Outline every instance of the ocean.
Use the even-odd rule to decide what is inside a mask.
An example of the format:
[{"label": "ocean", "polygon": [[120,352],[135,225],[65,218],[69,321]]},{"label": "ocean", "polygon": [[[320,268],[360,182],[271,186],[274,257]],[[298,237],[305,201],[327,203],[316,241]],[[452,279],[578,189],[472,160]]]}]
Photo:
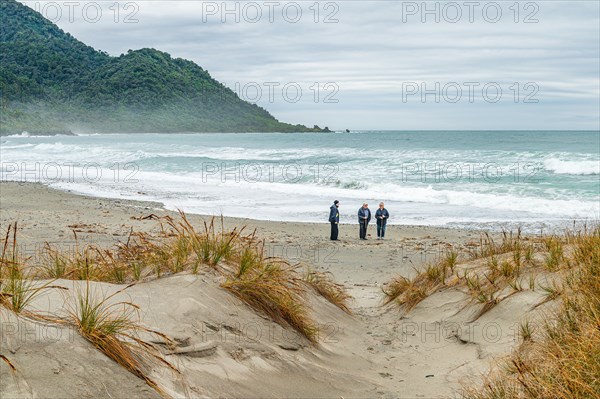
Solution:
[{"label": "ocean", "polygon": [[0,138],[1,180],[37,181],[55,188],[93,196],[161,202],[168,208],[194,213],[279,221],[327,222],[329,207],[335,198],[339,200],[342,222],[355,223],[358,208],[366,201],[374,211],[382,200],[391,214],[390,224],[441,226],[477,229],[524,228],[528,230],[547,229],[579,222],[600,221],[600,131],[363,131],[348,133],[256,134],[127,134],[63,136],[32,136],[25,134]]}]

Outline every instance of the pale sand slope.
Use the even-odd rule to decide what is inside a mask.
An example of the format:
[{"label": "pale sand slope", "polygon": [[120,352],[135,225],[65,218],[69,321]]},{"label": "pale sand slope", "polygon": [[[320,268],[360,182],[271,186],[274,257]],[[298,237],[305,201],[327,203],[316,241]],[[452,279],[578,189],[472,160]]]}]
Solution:
[{"label": "pale sand slope", "polygon": [[[341,243],[328,241],[328,224],[278,223],[227,218],[226,228],[243,225],[267,240],[269,254],[302,261],[318,270],[329,271],[350,290],[355,299],[350,317],[317,295],[312,298],[313,316],[322,328],[319,347],[312,346],[303,339],[258,315],[230,294],[218,287],[218,278],[210,272],[198,275],[177,275],[136,285],[120,295],[140,306],[145,324],[180,339],[183,354],[166,356],[182,370],[182,376],[177,378],[170,372],[157,368],[151,373],[173,396],[208,397],[454,397],[462,382],[485,372],[495,357],[509,353],[515,345],[519,323],[542,298],[541,293],[526,291],[513,295],[474,322],[470,323],[480,306],[468,306],[467,295],[455,288],[432,295],[404,317],[397,308],[380,306],[382,284],[397,274],[412,275],[414,267],[433,259],[448,246],[460,247],[470,241],[478,241],[479,233],[438,228],[389,226],[388,240],[360,242],[356,226],[341,226]],[[20,371],[13,376],[0,361],[0,389],[3,397],[157,397],[148,386],[97,351],[76,333],[68,329],[58,330],[26,321],[17,322],[14,316],[2,311],[0,353],[10,358]],[[126,238],[131,228],[137,231],[157,231],[157,222],[130,219],[148,213],[165,214],[156,204],[90,198],[57,191],[39,185],[2,182],[0,186],[0,227],[4,232],[9,222],[19,220],[22,250],[33,253],[45,240],[63,246],[74,244],[72,229],[78,230],[79,241],[106,246]],[[36,299],[34,306],[43,311],[64,312],[64,295],[71,295],[78,283],[61,281],[70,293],[51,292]],[[109,294],[123,287],[109,284],[94,284]],[[202,216],[193,216],[192,220],[201,224]]]}]

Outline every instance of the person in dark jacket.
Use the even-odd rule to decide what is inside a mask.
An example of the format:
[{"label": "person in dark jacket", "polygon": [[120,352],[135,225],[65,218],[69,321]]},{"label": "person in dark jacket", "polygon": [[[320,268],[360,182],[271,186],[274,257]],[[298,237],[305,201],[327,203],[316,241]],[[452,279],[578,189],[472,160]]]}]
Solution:
[{"label": "person in dark jacket", "polygon": [[378,239],[384,239],[385,234],[386,230],[387,219],[389,218],[389,212],[385,208],[383,202],[381,202],[375,216],[377,225],[377,235]]},{"label": "person in dark jacket", "polygon": [[333,204],[330,208],[329,221],[331,224],[331,230],[330,239],[333,240],[338,240],[339,226],[339,201],[335,200]]},{"label": "person in dark jacket", "polygon": [[371,218],[371,213],[368,207],[368,203],[364,203],[362,207],[358,211],[359,231],[359,235],[361,240],[366,240],[367,234],[367,228]]}]

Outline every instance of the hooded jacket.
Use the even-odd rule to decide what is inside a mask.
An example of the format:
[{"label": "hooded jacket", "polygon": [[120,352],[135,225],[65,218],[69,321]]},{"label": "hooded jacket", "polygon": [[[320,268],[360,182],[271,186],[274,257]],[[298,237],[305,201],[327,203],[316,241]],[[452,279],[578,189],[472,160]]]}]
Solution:
[{"label": "hooded jacket", "polygon": [[330,207],[329,222],[334,223],[339,223],[339,211],[335,204],[334,204]]}]

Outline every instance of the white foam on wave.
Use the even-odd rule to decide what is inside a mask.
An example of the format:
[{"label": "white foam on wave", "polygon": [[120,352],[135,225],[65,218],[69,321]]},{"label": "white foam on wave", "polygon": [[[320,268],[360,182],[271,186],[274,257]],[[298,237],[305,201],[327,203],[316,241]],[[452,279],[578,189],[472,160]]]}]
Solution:
[{"label": "white foam on wave", "polygon": [[29,132],[25,131],[22,132],[18,134],[16,134],[5,136],[8,137],[16,138],[21,137],[32,137]]},{"label": "white foam on wave", "polygon": [[473,208],[504,211],[524,212],[549,215],[560,215],[564,217],[597,217],[600,213],[600,204],[596,201],[586,201],[575,199],[554,199],[524,196],[512,194],[487,193],[464,190],[435,189],[432,185],[424,186],[417,186],[399,185],[390,183],[377,186],[367,190],[356,190],[350,189],[297,184],[276,184],[263,185],[260,189],[272,191],[287,195],[304,195],[338,197],[350,198],[359,201],[364,199],[393,201],[400,203],[413,203],[415,207],[428,204],[458,206],[466,209]]},{"label": "white foam on wave", "polygon": [[3,154],[3,161],[8,162],[56,162],[60,164],[93,164],[100,165],[110,162],[122,164],[134,162],[147,158],[153,157],[156,155],[137,149],[122,149],[98,146],[90,146],[66,143],[59,141],[54,142],[28,143],[17,144],[18,140],[7,144],[2,144]]},{"label": "white foam on wave", "polygon": [[600,174],[600,160],[579,160],[575,161],[569,160],[564,160],[557,158],[550,158],[543,161],[544,168],[556,174],[579,175],[596,175]]},{"label": "white foam on wave", "polygon": [[39,138],[58,137],[67,137],[78,136],[75,134],[32,134],[26,131],[24,131],[18,134],[8,135],[4,137],[19,138]]},{"label": "white foam on wave", "polygon": [[204,179],[198,173],[178,174],[159,172],[137,172],[131,179],[115,181],[114,171],[106,169],[102,174],[102,178],[95,181],[83,180],[50,182],[51,186],[90,195],[161,202],[171,209],[180,208],[187,212],[207,214],[222,214],[229,216],[278,221],[323,221],[322,213],[327,201],[337,198],[344,203],[347,222],[354,220],[355,209],[365,200],[374,203],[383,200],[398,216],[390,223],[401,224],[439,225],[468,221],[487,222],[564,220],[587,218],[592,220],[600,217],[600,204],[596,201],[587,201],[576,199],[552,199],[521,196],[514,194],[485,193],[454,189],[436,189],[431,186],[403,186],[392,184],[382,185],[375,189],[357,190],[312,184],[296,184],[209,179]]},{"label": "white foam on wave", "polygon": [[27,143],[25,144],[15,144],[13,145],[9,143],[11,142],[3,142],[1,146],[1,149],[5,151],[8,150],[26,148],[31,148],[35,145]]},{"label": "white foam on wave", "polygon": [[[563,178],[546,173],[549,185],[508,182],[492,184],[464,179],[454,182],[430,183],[434,177],[428,175],[426,181],[411,175],[403,168],[402,162],[413,159],[451,162],[459,159],[465,170],[478,170],[469,167],[485,161],[498,162],[504,168],[520,156],[543,158],[540,154],[526,152],[502,156],[502,151],[477,152],[461,160],[466,152],[413,149],[376,152],[344,147],[331,156],[331,150],[323,147],[297,148],[245,148],[235,144],[217,148],[185,142],[166,142],[124,139],[107,140],[97,138],[10,140],[8,148],[3,146],[3,162],[20,163],[1,168],[3,179],[39,181],[50,186],[93,196],[132,199],[161,202],[171,209],[180,208],[190,213],[217,214],[266,220],[327,222],[325,213],[333,198],[342,201],[344,222],[354,222],[356,209],[366,200],[375,204],[383,199],[394,214],[393,224],[443,225],[452,223],[541,222],[579,218],[600,219],[600,200],[586,191],[560,185]],[[579,160],[567,153],[545,153],[544,168],[556,174],[600,174],[600,162],[585,154],[578,154]],[[289,160],[300,166],[303,178],[295,181],[281,177]],[[16,169],[23,162],[29,163],[60,162],[57,179],[54,167],[29,169],[23,173]],[[227,172],[213,174],[204,166],[200,157],[226,163]],[[336,165],[339,159],[339,170],[315,169],[315,158]],[[256,169],[262,171],[262,181],[254,182],[243,178],[244,171],[252,178]],[[124,163],[142,160],[140,170],[123,168]],[[254,168],[233,168],[238,161],[253,161]],[[67,161],[80,164],[73,169],[61,166]],[[272,166],[277,176],[272,181],[269,175]],[[87,163],[95,163],[98,167],[80,168]],[[179,161],[177,157],[199,158]],[[113,167],[115,161],[122,165],[118,168]],[[290,168],[289,173],[293,176],[296,169]],[[404,172],[410,179],[402,179]],[[374,153],[378,158],[369,158]]]}]

